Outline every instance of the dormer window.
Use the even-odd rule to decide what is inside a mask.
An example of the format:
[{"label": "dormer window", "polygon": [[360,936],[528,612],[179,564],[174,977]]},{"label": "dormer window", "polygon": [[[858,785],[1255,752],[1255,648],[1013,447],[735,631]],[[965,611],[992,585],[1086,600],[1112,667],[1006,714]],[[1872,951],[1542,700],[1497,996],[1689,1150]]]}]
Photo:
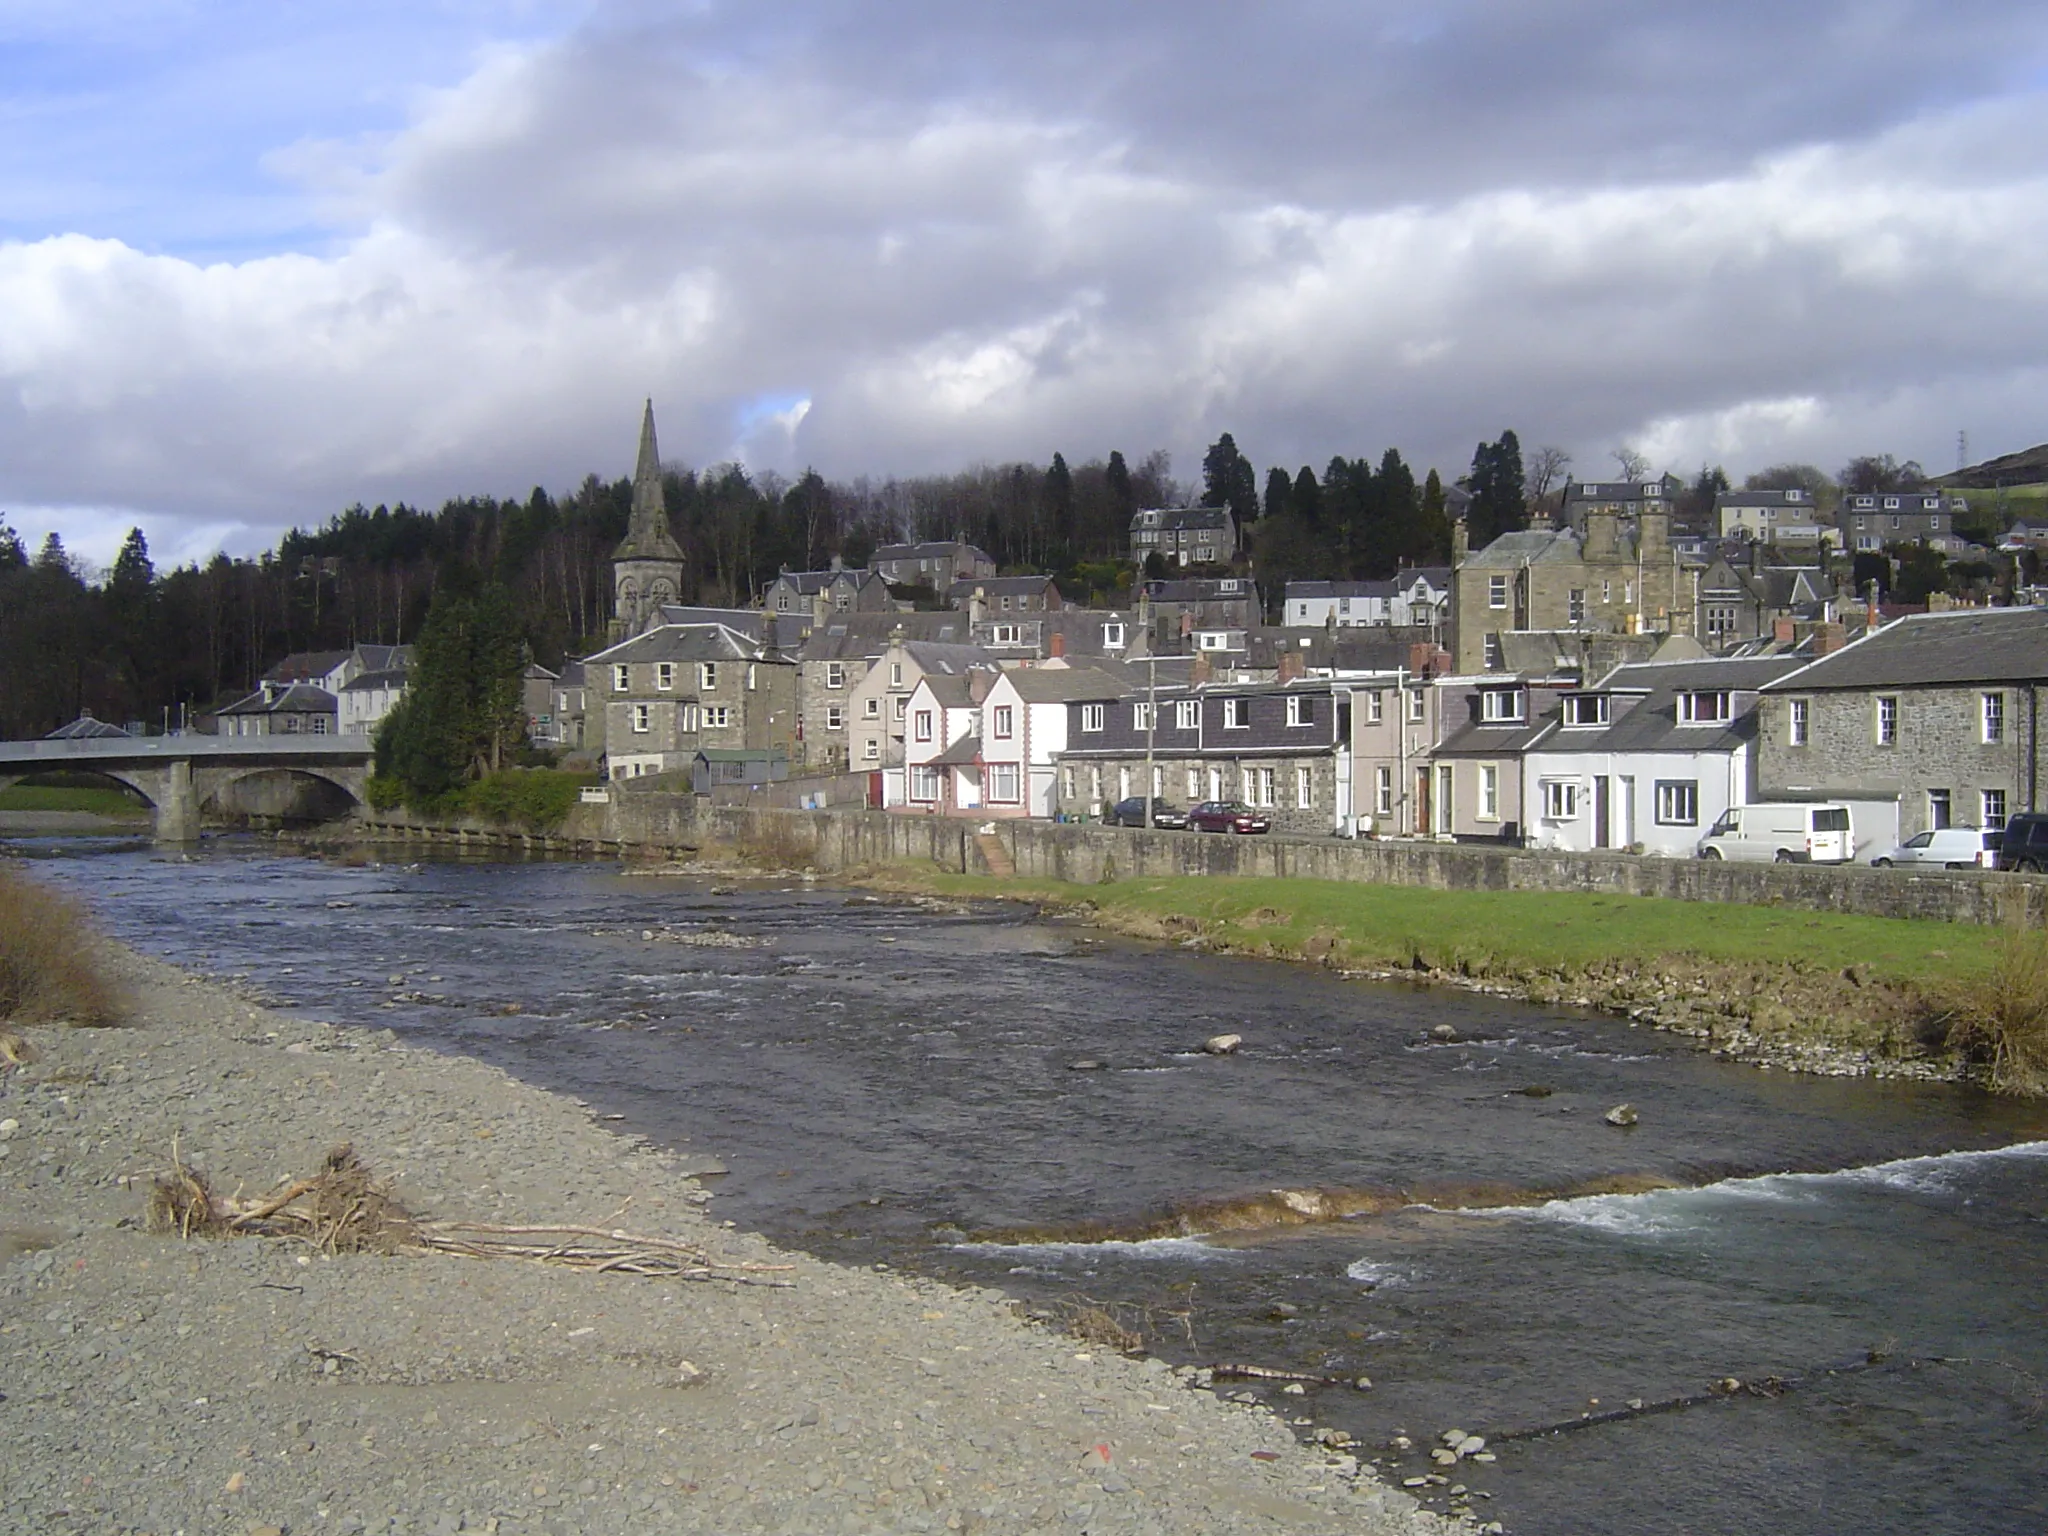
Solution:
[{"label": "dormer window", "polygon": [[1566,696],[1563,702],[1563,723],[1568,727],[1584,727],[1603,726],[1610,723],[1610,697],[1603,694],[1577,694]]},{"label": "dormer window", "polygon": [[1121,649],[1125,643],[1125,625],[1120,622],[1110,622],[1103,625],[1103,645],[1106,650]]},{"label": "dormer window", "polygon": [[1481,692],[1481,720],[1486,723],[1520,723],[1526,718],[1525,696],[1522,690],[1518,689],[1489,689]]},{"label": "dormer window", "polygon": [[1677,699],[1677,720],[1682,724],[1727,723],[1732,717],[1730,695],[1725,691],[1703,691],[1680,692]]}]

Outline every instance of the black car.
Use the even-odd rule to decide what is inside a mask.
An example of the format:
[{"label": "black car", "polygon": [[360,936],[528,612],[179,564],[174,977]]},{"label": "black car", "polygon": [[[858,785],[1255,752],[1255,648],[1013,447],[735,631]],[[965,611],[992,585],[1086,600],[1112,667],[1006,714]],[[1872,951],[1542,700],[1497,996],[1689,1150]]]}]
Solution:
[{"label": "black car", "polygon": [[2025,812],[2010,816],[2005,823],[1996,866],[1999,870],[2048,872],[2048,812]]},{"label": "black car", "polygon": [[[1117,803],[1105,819],[1112,825],[1140,828],[1146,826],[1144,797],[1131,797]],[[1188,826],[1187,813],[1177,809],[1162,799],[1155,797],[1152,801],[1152,826],[1156,829],[1182,830]]]}]

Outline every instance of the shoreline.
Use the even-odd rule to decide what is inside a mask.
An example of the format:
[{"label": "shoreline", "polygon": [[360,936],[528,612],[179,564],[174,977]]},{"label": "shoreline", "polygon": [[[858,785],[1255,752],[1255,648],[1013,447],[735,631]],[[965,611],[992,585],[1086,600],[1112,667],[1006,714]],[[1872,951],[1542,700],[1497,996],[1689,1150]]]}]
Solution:
[{"label": "shoreline", "polygon": [[[1355,963],[1331,934],[1319,933],[1297,948],[1238,929],[1257,929],[1259,912],[1231,924],[1178,913],[1164,918],[1106,908],[1077,885],[1070,894],[1004,893],[999,877],[935,875],[913,867],[891,865],[837,876],[865,888],[944,901],[1007,900],[1032,906],[1045,915],[1127,937],[1233,956],[1317,967],[1353,980],[1450,989],[1542,1007],[1581,1008],[1686,1040],[1718,1059],[1770,1070],[1834,1077],[1865,1077],[1983,1087],[1982,1073],[1958,1056],[1930,1054],[1914,1037],[1930,1002],[1914,992],[1863,977],[1822,975],[1761,961],[1744,966],[1699,963],[1683,956],[1652,956],[1644,969],[1547,967],[1535,972],[1475,973],[1433,964]],[[1790,1033],[1802,1007],[1839,1008],[1847,998],[1874,1008],[1876,1026],[1866,1016],[1841,1032],[1869,1037],[1861,1044]],[[713,865],[695,860],[676,872],[712,873]]]},{"label": "shoreline", "polygon": [[[40,1060],[0,1077],[0,1320],[15,1367],[0,1388],[0,1525],[20,1530],[68,1520],[121,1532],[563,1531],[1277,1531],[1412,1536],[1449,1528],[1345,1454],[1301,1441],[1273,1414],[1220,1400],[1187,1372],[1106,1352],[1024,1320],[1001,1293],[829,1264],[720,1223],[687,1147],[660,1147],[606,1127],[587,1109],[471,1058],[404,1046],[392,1032],[343,1027],[261,1007],[241,992],[103,940],[105,960],[137,1005],[127,1027],[32,1030]],[[312,1169],[343,1140],[421,1217],[505,1223],[574,1223],[676,1238],[725,1263],[787,1265],[787,1287],[604,1274],[508,1259],[330,1254],[281,1238],[180,1239],[142,1229],[148,1189],[176,1155],[226,1192],[254,1195]]]}]

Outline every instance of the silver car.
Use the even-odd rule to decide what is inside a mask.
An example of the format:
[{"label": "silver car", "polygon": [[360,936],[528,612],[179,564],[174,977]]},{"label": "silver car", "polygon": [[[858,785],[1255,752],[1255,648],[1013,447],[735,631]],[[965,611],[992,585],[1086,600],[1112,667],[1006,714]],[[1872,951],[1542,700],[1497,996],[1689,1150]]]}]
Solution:
[{"label": "silver car", "polygon": [[1995,868],[2002,837],[2000,831],[1966,827],[1949,827],[1920,833],[1873,860],[1874,867],[1932,866],[1949,869]]}]

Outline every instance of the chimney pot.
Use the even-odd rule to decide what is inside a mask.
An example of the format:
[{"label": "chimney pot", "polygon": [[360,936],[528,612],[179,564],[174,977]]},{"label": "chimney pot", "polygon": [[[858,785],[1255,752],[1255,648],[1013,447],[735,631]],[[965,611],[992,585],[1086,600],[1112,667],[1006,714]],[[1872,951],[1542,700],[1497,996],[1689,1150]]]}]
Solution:
[{"label": "chimney pot", "polygon": [[1056,659],[1064,657],[1066,650],[1064,633],[1055,630],[1051,636],[1049,644],[1049,656]]}]

